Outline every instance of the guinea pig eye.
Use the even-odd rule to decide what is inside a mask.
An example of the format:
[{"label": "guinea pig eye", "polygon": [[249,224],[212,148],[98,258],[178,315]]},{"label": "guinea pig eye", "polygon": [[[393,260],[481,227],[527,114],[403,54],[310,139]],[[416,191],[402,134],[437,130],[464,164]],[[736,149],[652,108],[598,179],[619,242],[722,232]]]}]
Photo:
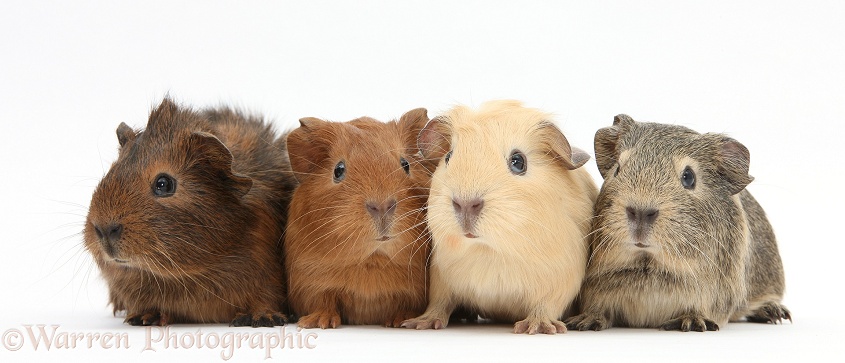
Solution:
[{"label": "guinea pig eye", "polygon": [[448,165],[450,159],[452,155],[452,151],[450,151],[445,155],[444,160],[447,165]]},{"label": "guinea pig eye", "polygon": [[509,161],[509,167],[512,173],[516,175],[525,175],[527,168],[527,163],[524,154],[518,150],[514,150],[511,154]]},{"label": "guinea pig eye", "polygon": [[404,158],[400,158],[400,164],[407,175],[408,174],[409,174],[410,169],[410,165],[408,161]]},{"label": "guinea pig eye", "polygon": [[614,177],[618,176],[619,170],[620,170],[620,166],[617,162],[616,167],[614,174]]},{"label": "guinea pig eye", "polygon": [[160,174],[156,177],[152,186],[152,190],[155,196],[160,197],[168,197],[174,194],[176,190],[176,180],[167,174]]},{"label": "guinea pig eye", "polygon": [[691,168],[688,165],[684,170],[681,177],[681,183],[685,189],[694,189],[696,180],[695,179],[695,174]]},{"label": "guinea pig eye", "polygon": [[345,162],[341,161],[335,166],[333,176],[334,174],[334,182],[337,183],[343,180],[345,176],[346,169],[345,166]]}]

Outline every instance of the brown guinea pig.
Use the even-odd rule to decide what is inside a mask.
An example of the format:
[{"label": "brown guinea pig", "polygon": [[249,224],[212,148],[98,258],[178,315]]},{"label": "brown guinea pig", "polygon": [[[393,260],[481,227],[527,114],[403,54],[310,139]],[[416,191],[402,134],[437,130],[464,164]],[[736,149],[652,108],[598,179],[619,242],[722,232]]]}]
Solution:
[{"label": "brown guinea pig", "polygon": [[781,303],[784,290],[784,273],[774,234],[762,208],[745,188],[753,179],[748,173],[751,154],[740,142],[720,134],[700,134],[682,126],[637,122],[626,115],[617,115],[612,126],[598,130],[595,137],[596,163],[605,180],[596,203],[591,244],[592,252],[581,294],[583,313],[566,321],[569,328],[581,330],[603,330],[614,325],[669,330],[694,331],[717,330],[727,322],[745,318],[750,321],[775,323],[792,317]]},{"label": "brown guinea pig", "polygon": [[419,108],[408,112],[397,121],[384,123],[365,117],[342,123],[310,118],[300,119],[301,126],[288,134],[291,164],[299,184],[292,198],[285,242],[289,292],[288,297],[292,312],[300,316],[298,326],[304,328],[335,328],[342,324],[382,324],[386,326],[396,326],[405,319],[418,315],[426,306],[427,269],[426,262],[429,251],[429,237],[425,223],[425,212],[430,176],[416,148],[416,137],[428,120],[426,109]]},{"label": "brown guinea pig", "polygon": [[122,122],[118,128],[119,156],[94,191],[84,231],[84,246],[93,256],[107,283],[114,312],[126,310],[126,322],[132,325],[165,325],[171,323],[228,323],[234,326],[283,326],[284,280],[282,241],[287,206],[295,183],[285,151],[285,140],[276,136],[271,127],[260,120],[225,108],[197,112],[177,105],[166,97],[151,114],[146,129],[136,132]]}]

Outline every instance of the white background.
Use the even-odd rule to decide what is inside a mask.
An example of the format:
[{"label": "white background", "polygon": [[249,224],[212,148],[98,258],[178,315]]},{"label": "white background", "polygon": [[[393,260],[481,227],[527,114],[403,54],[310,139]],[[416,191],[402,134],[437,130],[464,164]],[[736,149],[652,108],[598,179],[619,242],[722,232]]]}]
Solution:
[{"label": "white background", "polygon": [[[220,348],[144,350],[144,329],[127,326],[110,314],[104,284],[81,243],[80,233],[93,189],[116,156],[117,142],[114,131],[120,122],[143,127],[149,111],[167,92],[182,103],[200,107],[229,104],[269,116],[282,130],[294,127],[301,116],[313,116],[342,121],[367,114],[385,121],[415,107],[427,107],[433,116],[457,103],[476,105],[492,98],[513,98],[553,113],[573,144],[592,152],[592,137],[597,129],[611,124],[614,115],[625,112],[639,120],[683,124],[700,131],[724,132],[744,143],[751,151],[752,192],[766,209],[778,236],[787,276],[786,302],[796,321],[779,326],[733,323],[714,333],[685,333],[627,329],[545,336],[517,336],[505,325],[457,327],[421,332],[375,327],[344,327],[334,331],[319,331],[315,350],[273,350],[274,360],[415,361],[550,359],[565,361],[597,360],[773,361],[843,356],[841,303],[843,247],[841,212],[843,169],[840,162],[845,112],[845,4],[835,1],[614,2],[604,1],[419,1],[293,2],[270,5],[260,2],[48,2],[4,0],[0,5],[0,149],[2,193],[0,334],[32,324],[60,325],[60,333],[130,333],[130,349],[33,349],[28,339],[18,352],[0,345],[0,361],[85,359],[95,361],[196,358],[219,361]],[[274,332],[221,326],[174,326],[176,333]],[[245,347],[234,352],[235,358],[263,358],[262,350]],[[600,183],[593,160],[586,165]]]}]

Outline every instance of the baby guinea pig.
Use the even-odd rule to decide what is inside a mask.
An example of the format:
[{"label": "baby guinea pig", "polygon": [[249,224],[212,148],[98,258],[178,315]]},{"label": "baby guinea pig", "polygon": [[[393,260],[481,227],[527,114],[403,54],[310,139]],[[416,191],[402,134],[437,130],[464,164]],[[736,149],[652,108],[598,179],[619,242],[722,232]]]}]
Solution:
[{"label": "baby guinea pig", "polygon": [[595,137],[596,161],[604,181],[596,206],[591,245],[591,256],[581,296],[583,313],[566,321],[570,329],[601,330],[615,325],[642,328],[689,331],[717,330],[727,322],[744,318],[756,322],[778,322],[791,318],[790,313],[780,302],[784,291],[784,274],[774,235],[762,208],[745,188],[753,179],[748,173],[750,156],[745,146],[735,140],[720,134],[701,134],[681,126],[636,122],[626,115],[617,115],[612,126],[598,130]]},{"label": "baby guinea pig", "polygon": [[132,325],[165,325],[171,323],[228,323],[234,326],[282,326],[287,318],[281,313],[284,301],[284,272],[281,246],[287,206],[295,183],[285,151],[285,140],[276,136],[271,127],[260,120],[225,108],[196,111],[178,106],[166,97],[151,114],[146,129],[136,132],[122,122],[118,128],[119,156],[94,191],[84,231],[84,245],[92,255],[109,287],[110,300],[115,312],[126,310],[126,322]]},{"label": "baby guinea pig", "polygon": [[590,158],[585,152],[571,147],[566,138],[552,122],[551,115],[525,107],[516,101],[492,101],[483,104],[477,111],[461,105],[432,120],[419,135],[419,146],[426,158],[436,159],[439,163],[432,177],[427,219],[432,236],[431,281],[430,303],[424,315],[402,322],[403,327],[420,329],[445,328],[456,306],[463,306],[487,318],[515,322],[514,333],[563,333],[567,329],[561,321],[578,292],[585,272],[588,250],[587,239],[597,188],[587,171],[580,167]]},{"label": "baby guinea pig", "polygon": [[425,309],[427,280],[426,260],[429,253],[429,238],[424,217],[430,177],[420,159],[415,139],[428,120],[426,110],[421,108],[407,112],[397,121],[384,123],[365,117],[346,122],[329,122],[314,118],[302,118],[300,127],[289,134],[290,158],[295,175],[300,183],[292,198],[285,242],[289,283],[289,300],[292,311],[299,316],[298,326],[304,328],[335,328],[342,324],[381,324],[395,327],[403,320],[417,315]]}]

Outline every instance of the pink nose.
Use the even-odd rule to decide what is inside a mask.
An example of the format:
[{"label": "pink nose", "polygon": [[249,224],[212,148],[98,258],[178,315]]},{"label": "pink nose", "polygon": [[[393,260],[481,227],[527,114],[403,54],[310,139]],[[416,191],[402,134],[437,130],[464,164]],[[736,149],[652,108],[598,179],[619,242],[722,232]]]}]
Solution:
[{"label": "pink nose", "polygon": [[390,198],[390,199],[380,202],[369,201],[364,204],[366,208],[368,213],[375,219],[380,219],[387,216],[391,216],[395,211],[397,202],[394,198]]}]

